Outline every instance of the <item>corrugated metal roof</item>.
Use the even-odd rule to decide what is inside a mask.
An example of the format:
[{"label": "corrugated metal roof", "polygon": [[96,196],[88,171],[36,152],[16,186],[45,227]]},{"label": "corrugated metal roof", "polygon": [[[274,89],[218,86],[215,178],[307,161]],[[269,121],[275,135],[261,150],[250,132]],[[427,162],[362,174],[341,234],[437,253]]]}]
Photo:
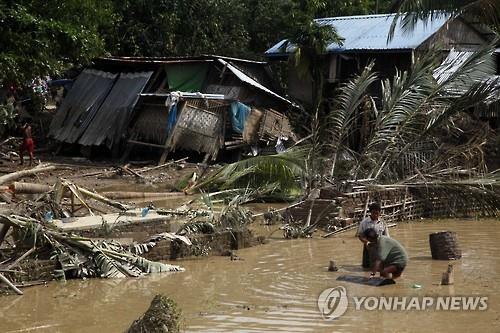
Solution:
[{"label": "corrugated metal roof", "polygon": [[75,143],[80,137],[88,126],[98,109],[104,99],[113,85],[117,75],[100,71],[87,69],[80,74],[52,120],[49,133],[49,136],[59,141],[71,143]]},{"label": "corrugated metal roof", "polygon": [[439,84],[447,80],[467,61],[474,52],[470,51],[463,51],[451,50],[446,58],[438,68],[437,67],[433,74]]},{"label": "corrugated metal roof", "polygon": [[[407,31],[403,29],[399,20],[392,39],[388,41],[388,36],[392,22],[396,14],[383,14],[379,15],[370,15],[338,17],[317,19],[314,21],[321,25],[329,25],[335,27],[338,33],[344,39],[343,46],[336,43],[328,44],[327,51],[331,53],[355,51],[382,50],[413,50],[419,46],[436,32],[449,20],[450,16],[445,14],[437,16],[431,20],[427,21],[419,20],[413,29]],[[282,40],[271,48],[265,54],[270,56],[283,54],[282,48],[286,40]],[[286,52],[293,52],[293,46],[288,46]]]},{"label": "corrugated metal roof", "polygon": [[289,104],[293,104],[292,102],[283,97],[264,86],[246,74],[230,63],[222,59],[218,59],[218,61],[234,74],[237,78],[246,83],[281,100]]},{"label": "corrugated metal roof", "polygon": [[98,110],[78,142],[80,144],[89,146],[94,145],[98,146],[105,142],[110,149],[114,143],[119,141],[123,132],[128,124],[130,117],[140,94],[153,73],[154,72],[125,73],[121,73],[105,100]]}]

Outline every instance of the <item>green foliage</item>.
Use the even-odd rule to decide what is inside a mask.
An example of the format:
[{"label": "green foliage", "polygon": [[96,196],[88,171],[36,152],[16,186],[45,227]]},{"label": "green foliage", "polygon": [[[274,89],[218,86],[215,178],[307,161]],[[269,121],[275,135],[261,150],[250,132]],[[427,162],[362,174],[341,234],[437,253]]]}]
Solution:
[{"label": "green foliage", "polygon": [[4,135],[7,131],[14,128],[16,124],[15,123],[16,112],[12,104],[0,104],[0,137]]},{"label": "green foliage", "polygon": [[54,0],[40,2],[26,0],[17,2],[7,1],[0,3],[0,84],[13,83],[24,85],[34,77],[56,74],[69,67],[87,64],[93,57],[103,54],[104,44],[97,28],[102,24],[107,12],[100,1],[95,0],[79,1],[72,0],[63,2]]},{"label": "green foliage", "polygon": [[316,30],[311,36],[324,33],[319,28],[307,26],[313,18],[321,16],[346,15],[373,13],[378,2],[380,11],[387,10],[390,0],[327,1],[319,0],[308,1],[302,0],[202,0],[197,1],[163,0],[154,1],[116,0],[51,0],[43,1],[25,0],[17,1],[5,0],[0,3],[0,85],[11,84],[25,85],[34,77],[42,77],[46,75],[56,75],[69,68],[87,65],[94,57],[109,54],[128,56],[166,56],[212,54],[261,58],[264,51],[278,40],[294,35],[298,26]]}]

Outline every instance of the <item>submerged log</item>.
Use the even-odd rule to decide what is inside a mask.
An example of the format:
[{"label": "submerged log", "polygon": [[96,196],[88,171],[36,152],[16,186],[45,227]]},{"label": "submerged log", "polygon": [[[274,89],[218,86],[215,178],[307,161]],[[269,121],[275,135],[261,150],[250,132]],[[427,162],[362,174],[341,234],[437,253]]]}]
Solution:
[{"label": "submerged log", "polygon": [[176,303],[171,299],[163,295],[156,295],[152,301],[150,306],[143,316],[134,322],[128,330],[127,333],[141,333],[145,332],[158,333],[175,333],[180,332],[180,310],[178,310]]},{"label": "submerged log", "polygon": [[431,248],[432,259],[441,260],[453,260],[461,258],[461,251],[458,245],[457,235],[455,232],[447,231],[431,233],[429,236],[430,249]]}]

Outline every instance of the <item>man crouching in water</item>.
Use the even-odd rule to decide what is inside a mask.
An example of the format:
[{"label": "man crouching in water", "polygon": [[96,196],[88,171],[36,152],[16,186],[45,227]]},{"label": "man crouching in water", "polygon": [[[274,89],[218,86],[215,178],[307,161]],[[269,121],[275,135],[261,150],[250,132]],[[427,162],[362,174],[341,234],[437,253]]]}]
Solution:
[{"label": "man crouching in water", "polygon": [[29,166],[32,166],[34,159],[33,152],[34,154],[34,142],[33,142],[31,126],[30,127],[29,121],[25,121],[23,125],[21,127],[23,137],[23,141],[20,147],[20,165],[23,165],[24,161],[24,151],[27,151],[29,153],[30,161]]},{"label": "man crouching in water", "polygon": [[376,257],[372,267],[372,271],[369,278],[375,277],[376,272],[380,272],[380,276],[384,278],[390,278],[395,279],[400,277],[406,266],[408,261],[408,256],[405,249],[397,240],[383,235],[379,236],[375,229],[371,228],[364,231],[364,236],[370,243],[375,245],[376,249]]}]

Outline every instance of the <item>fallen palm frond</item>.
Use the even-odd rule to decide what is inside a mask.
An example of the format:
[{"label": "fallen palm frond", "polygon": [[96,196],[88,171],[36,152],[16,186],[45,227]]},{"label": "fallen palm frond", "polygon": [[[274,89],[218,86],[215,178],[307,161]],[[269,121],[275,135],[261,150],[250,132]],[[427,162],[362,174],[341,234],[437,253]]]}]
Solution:
[{"label": "fallen palm frond", "polygon": [[35,247],[40,249],[48,247],[52,252],[52,258],[58,261],[61,269],[54,273],[64,279],[69,278],[101,277],[105,278],[116,277],[136,277],[147,273],[182,271],[182,267],[147,260],[130,251],[117,242],[101,240],[95,241],[89,238],[68,235],[44,226],[38,220],[16,216],[0,215],[0,224],[12,225],[22,236],[21,241],[31,244],[34,238]]},{"label": "fallen palm frond", "polygon": [[178,240],[189,246],[193,245],[190,239],[182,235],[165,232],[163,233],[157,234],[150,237],[144,242],[139,244],[134,244],[129,247],[129,251],[135,254],[140,255],[147,252],[152,248],[156,246],[160,241],[165,240],[176,241]]},{"label": "fallen palm frond", "polygon": [[190,190],[208,187],[217,183],[222,189],[239,188],[244,188],[248,187],[254,189],[261,188],[270,184],[276,183],[281,191],[285,192],[299,187],[299,181],[305,168],[304,161],[308,151],[305,147],[291,149],[281,154],[266,156],[257,156],[227,165],[217,171],[205,180]]}]

